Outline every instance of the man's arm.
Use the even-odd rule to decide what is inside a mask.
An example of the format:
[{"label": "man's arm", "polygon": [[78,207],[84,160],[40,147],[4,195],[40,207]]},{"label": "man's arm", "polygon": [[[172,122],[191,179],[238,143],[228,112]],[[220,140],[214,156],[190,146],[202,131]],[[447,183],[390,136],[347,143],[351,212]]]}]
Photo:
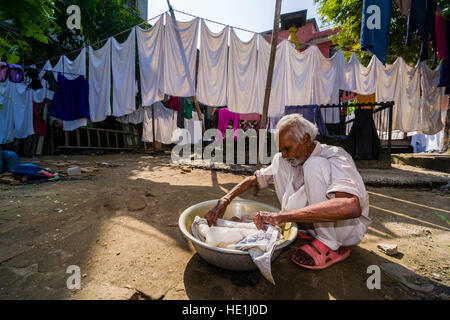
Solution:
[{"label": "man's arm", "polygon": [[351,219],[359,217],[361,214],[361,210],[358,197],[354,195],[342,192],[336,192],[334,198],[315,204],[299,209],[277,213],[267,212],[259,212],[254,218],[254,222],[258,229],[263,229],[265,222],[273,225],[277,225],[284,222],[307,222],[311,223],[324,222],[330,222]]},{"label": "man's arm", "polygon": [[222,218],[228,205],[234,198],[243,193],[249,189],[257,184],[257,177],[254,175],[246,178],[237,185],[234,188],[218,201],[218,204],[205,215],[209,226],[216,225],[217,219]]}]

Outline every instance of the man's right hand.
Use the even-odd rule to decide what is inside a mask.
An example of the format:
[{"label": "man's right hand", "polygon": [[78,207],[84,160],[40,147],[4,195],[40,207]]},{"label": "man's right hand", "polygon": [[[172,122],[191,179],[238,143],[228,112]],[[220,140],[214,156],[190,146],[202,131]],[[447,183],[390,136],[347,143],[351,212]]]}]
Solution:
[{"label": "man's right hand", "polygon": [[207,219],[208,225],[210,227],[214,225],[217,225],[217,219],[222,218],[229,203],[230,202],[226,199],[219,199],[219,200],[216,206],[210,210],[208,212],[205,216],[205,219]]}]

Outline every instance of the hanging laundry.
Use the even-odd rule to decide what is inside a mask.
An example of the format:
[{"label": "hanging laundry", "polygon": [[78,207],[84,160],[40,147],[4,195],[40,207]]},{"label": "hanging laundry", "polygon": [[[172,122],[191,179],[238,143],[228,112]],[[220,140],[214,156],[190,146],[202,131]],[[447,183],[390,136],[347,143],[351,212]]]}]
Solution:
[{"label": "hanging laundry", "polygon": [[2,84],[0,91],[2,108],[0,110],[0,144],[12,142],[14,138],[22,139],[34,134],[33,123],[33,113],[32,90],[27,90],[25,84],[21,83],[16,83],[9,81],[7,81]]},{"label": "hanging laundry", "polygon": [[[42,80],[43,85],[45,90],[45,98],[51,100],[53,99],[54,92],[57,91],[58,87],[54,74],[51,70],[53,70],[53,68],[49,60],[47,60],[43,68],[43,69],[40,73],[40,77]],[[41,95],[38,92],[37,95]]]},{"label": "hanging laundry", "polygon": [[349,146],[349,150],[354,160],[375,160],[379,158],[380,143],[371,110],[357,109],[355,111],[355,119],[347,139],[347,142]]},{"label": "hanging laundry", "polygon": [[30,81],[27,87],[27,89],[31,89],[36,90],[43,88],[42,84],[40,80],[38,70],[33,67],[30,68],[29,67],[25,73],[25,75],[29,80]]},{"label": "hanging laundry", "polygon": [[[155,136],[155,140],[164,144],[171,144],[173,140],[172,139],[173,134],[177,128],[176,125],[176,112],[172,110],[167,108],[160,102],[156,102],[153,107],[154,107]],[[145,110],[143,126],[142,141],[147,142],[153,142],[153,136],[152,111],[152,107],[145,107]]]},{"label": "hanging laundry", "polygon": [[239,129],[239,114],[237,113],[232,112],[225,108],[219,110],[218,130],[222,133],[222,137],[217,137],[216,141],[222,141],[222,138],[225,137],[228,126],[230,121],[233,121],[234,139],[236,142],[237,138],[237,129]]},{"label": "hanging laundry", "polygon": [[49,114],[56,118],[67,121],[77,120],[83,118],[89,118],[89,85],[87,81],[83,76],[79,76],[73,80],[69,80],[60,73],[58,75],[58,84],[60,88],[54,95]]},{"label": "hanging laundry", "polygon": [[184,99],[183,97],[179,97],[177,100],[179,109],[177,113],[177,127],[180,128],[184,128],[185,122]]},{"label": "hanging laundry", "polygon": [[13,113],[14,109],[13,105],[13,101],[10,96],[11,84],[12,84],[9,80],[4,82],[0,82],[0,140],[0,144],[5,144],[13,141],[15,132],[14,127],[14,117]]},{"label": "hanging laundry", "polygon": [[[286,104],[286,71],[288,67],[288,47],[294,46],[289,42],[285,40],[278,44],[277,46],[275,58],[268,112],[268,116],[278,115],[284,112],[284,107]],[[271,46],[262,35],[257,35],[259,48],[257,57],[258,56],[256,84],[254,98],[249,103],[245,113],[263,113],[263,108],[270,54]]]},{"label": "hanging laundry", "polygon": [[438,5],[437,7],[436,5],[435,27],[436,35],[436,43],[437,55],[440,60],[446,60],[448,56],[448,49],[449,51],[447,40],[447,23],[446,19],[442,14],[440,9]]},{"label": "hanging laundry", "polygon": [[111,115],[111,68],[111,38],[109,38],[101,49],[95,50],[89,45],[89,103],[90,107],[89,111],[90,115],[90,120],[93,122],[99,122],[105,120],[107,116]]},{"label": "hanging laundry", "polygon": [[447,57],[446,59],[442,61],[440,77],[439,76],[438,86],[441,87],[445,87],[445,93],[446,95],[450,95],[450,53],[449,55],[450,47],[450,16],[449,14],[446,18],[446,41],[447,53]]},{"label": "hanging laundry", "polygon": [[127,123],[138,124],[143,122],[145,118],[145,108],[142,106],[140,106],[136,111],[130,114],[119,117],[116,118],[116,120],[122,123],[127,124]]},{"label": "hanging laundry", "polygon": [[22,82],[24,80],[24,76],[23,69],[21,65],[13,64],[9,64],[8,67],[8,78],[11,82],[16,83]]},{"label": "hanging laundry", "polygon": [[309,121],[315,124],[319,130],[319,134],[325,137],[329,136],[327,129],[318,105],[309,105],[305,106],[286,106],[285,111],[285,115],[292,114],[299,114]]},{"label": "hanging laundry", "polygon": [[[315,46],[315,55],[316,59],[315,63],[314,84],[314,88],[313,95],[314,93],[313,103],[318,105],[335,104],[339,104],[339,90],[342,86],[340,82],[342,77],[341,76],[342,71],[346,64],[345,58],[341,50],[339,50],[330,58],[325,58],[318,48]],[[323,108],[321,111],[325,123],[340,123],[340,112],[338,108]]]},{"label": "hanging laundry", "polygon": [[428,43],[430,36],[434,48],[435,46],[435,20],[436,0],[411,0],[407,24],[406,45],[411,47],[412,41],[412,34],[415,33],[419,37],[421,45],[420,50],[420,61],[428,59]]},{"label": "hanging laundry", "polygon": [[257,113],[250,113],[248,114],[239,114],[239,127],[245,131],[251,129],[255,129],[253,130],[259,131],[261,124],[261,114]]},{"label": "hanging laundry", "polygon": [[166,13],[165,16],[166,26],[165,24],[164,40],[163,77],[164,85],[163,89],[164,93],[174,96],[185,97],[195,95],[195,70],[199,22],[199,18],[186,22],[174,21],[170,15]]},{"label": "hanging laundry", "polygon": [[375,92],[376,69],[377,61],[378,60],[374,55],[367,67],[363,66],[358,59],[354,52],[351,57],[347,64],[343,67],[340,90],[352,91],[358,94],[369,95]]},{"label": "hanging laundry", "polygon": [[419,113],[419,122],[421,126],[420,130],[427,135],[433,135],[439,132],[443,127],[441,116],[441,103],[444,93],[444,89],[436,86],[439,79],[441,64],[433,70],[428,67],[425,62],[421,62],[419,66],[421,73],[422,99],[421,107]]},{"label": "hanging laundry", "polygon": [[163,47],[164,36],[163,15],[161,15],[157,22],[149,29],[136,28],[138,49],[140,77],[141,81],[140,81],[142,104],[144,106],[151,106],[154,102],[163,100],[164,94],[161,90],[163,87]]},{"label": "hanging laundry", "polygon": [[[189,133],[190,139],[190,143],[193,144],[202,143],[203,136],[202,135],[202,125],[201,121],[199,121],[198,113],[194,111],[192,113],[192,118],[190,119],[184,119],[184,127]],[[176,141],[179,141],[180,137],[180,133],[175,133],[174,136]],[[189,142],[189,138],[184,140]]]},{"label": "hanging laundry", "polygon": [[7,63],[3,62],[0,62],[0,82],[3,82],[7,80],[8,72],[8,67]]},{"label": "hanging laundry", "polygon": [[364,0],[363,2],[360,46],[362,51],[368,51],[377,56],[380,61],[385,65],[388,50],[389,42],[390,25],[391,17],[392,0]]},{"label": "hanging laundry", "polygon": [[192,119],[192,111],[194,107],[194,102],[192,98],[188,97],[184,98],[184,118],[187,119]]},{"label": "hanging laundry", "polygon": [[228,39],[229,27],[224,28],[221,32],[217,33],[211,32],[205,22],[202,20],[201,29],[201,37],[199,59],[198,74],[197,89],[196,93],[198,101],[206,105],[213,106],[223,106],[227,104],[226,94],[227,92],[227,75],[228,61],[227,57],[228,51]]},{"label": "hanging laundry", "polygon": [[236,34],[233,28],[231,28],[230,37],[229,57],[228,68],[228,90],[227,95],[228,109],[233,112],[237,113],[262,112],[262,104],[261,107],[261,111],[250,109],[256,103],[252,99],[257,96],[256,88],[257,68],[257,36],[255,35],[247,42],[242,42]]},{"label": "hanging laundry", "polygon": [[113,110],[112,115],[117,117],[131,113],[136,110],[135,99],[136,94],[135,65],[135,43],[136,39],[135,28],[133,28],[130,33],[126,41],[120,44],[116,39],[112,38],[112,65],[113,87]]},{"label": "hanging laundry", "polygon": [[[411,67],[400,57],[392,64],[383,66],[379,61],[377,65],[376,94],[376,102],[385,102],[394,101],[392,120],[392,130],[400,130],[406,132],[420,130],[420,126],[417,112],[420,101],[420,70],[416,67]],[[383,122],[386,127],[377,129],[384,132],[388,132],[387,122]],[[380,114],[375,115],[379,116]]]},{"label": "hanging laundry", "polygon": [[[308,105],[313,104],[314,77],[315,69],[314,60],[315,62],[316,46],[311,46],[304,51],[298,52],[293,46],[287,46],[289,66],[286,71],[286,105]],[[279,111],[278,115],[283,114],[284,112],[284,107]],[[272,114],[269,116],[275,116],[278,114]]]},{"label": "hanging laundry", "polygon": [[[72,61],[65,56],[61,57],[58,62],[53,69],[54,76],[58,79],[58,74],[62,74],[66,79],[71,80],[75,79],[81,75],[86,80],[86,48],[83,48],[77,58]],[[87,123],[87,118],[83,118],[70,121],[63,121],[63,131],[71,131],[76,129],[81,126],[85,126]],[[59,87],[57,91],[60,89]]]},{"label": "hanging laundry", "polygon": [[406,17],[406,18],[408,17],[409,9],[410,0],[394,0],[395,3],[402,16]]},{"label": "hanging laundry", "polygon": [[179,97],[170,96],[168,103],[168,108],[169,108],[175,111],[179,111],[180,109]]},{"label": "hanging laundry", "polygon": [[33,101],[33,122],[34,134],[41,136],[46,136],[47,132],[46,123],[44,119],[44,114],[43,105],[39,105],[37,102]]}]

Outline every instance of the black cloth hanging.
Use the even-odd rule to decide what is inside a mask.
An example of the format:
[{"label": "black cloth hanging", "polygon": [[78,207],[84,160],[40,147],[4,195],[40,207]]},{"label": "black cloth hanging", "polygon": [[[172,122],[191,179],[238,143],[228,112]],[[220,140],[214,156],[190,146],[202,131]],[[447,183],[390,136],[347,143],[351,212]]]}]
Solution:
[{"label": "black cloth hanging", "polygon": [[375,125],[372,115],[372,110],[356,109],[355,112],[355,118],[347,140],[350,153],[354,160],[374,160],[379,158],[380,142]]},{"label": "black cloth hanging", "polygon": [[42,84],[40,80],[38,71],[34,68],[28,68],[26,71],[25,76],[29,78],[32,81],[28,84],[27,89],[31,89],[36,90],[43,88]]}]

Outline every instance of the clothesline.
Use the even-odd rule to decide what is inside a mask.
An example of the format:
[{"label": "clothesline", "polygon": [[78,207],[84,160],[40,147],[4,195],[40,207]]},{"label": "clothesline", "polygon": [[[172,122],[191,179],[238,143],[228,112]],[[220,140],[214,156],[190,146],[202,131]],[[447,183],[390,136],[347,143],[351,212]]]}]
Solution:
[{"label": "clothesline", "polygon": [[116,37],[124,33],[133,29],[134,27],[139,26],[150,21],[155,19],[168,12],[168,10],[164,12],[144,21],[143,21],[135,26],[133,26],[118,33],[112,35],[106,38],[85,46],[57,56],[51,57],[53,58],[42,60],[31,64],[28,66],[35,65],[46,62],[47,60],[50,61],[61,57],[67,55],[83,50],[84,48],[88,48],[89,46],[93,46],[108,40],[108,39],[112,37]]}]

